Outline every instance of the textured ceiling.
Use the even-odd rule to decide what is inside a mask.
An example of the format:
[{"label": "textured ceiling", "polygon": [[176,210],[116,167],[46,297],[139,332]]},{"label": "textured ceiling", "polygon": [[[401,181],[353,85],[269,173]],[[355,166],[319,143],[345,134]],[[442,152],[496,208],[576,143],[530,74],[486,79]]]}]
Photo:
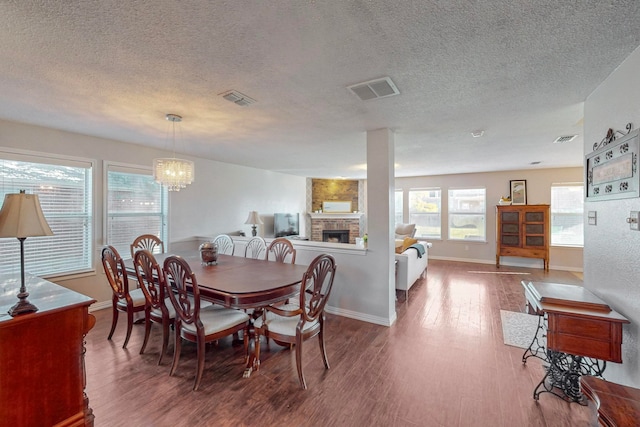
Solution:
[{"label": "textured ceiling", "polygon": [[[177,149],[195,156],[310,177],[365,177],[366,131],[386,127],[395,130],[397,176],[407,176],[582,165],[582,120],[584,99],[640,44],[640,2],[636,0],[565,1],[497,0],[460,1],[308,0],[183,1],[169,0],[100,0],[62,1],[2,0],[0,18],[0,118],[168,149],[166,112],[184,116]],[[398,96],[364,102],[346,89],[348,85],[389,75],[401,91]],[[241,108],[218,95],[233,88],[258,101]],[[559,135],[579,134],[578,138],[568,144],[552,144]],[[637,117],[622,117],[610,126],[620,128]],[[471,131],[485,130],[482,138],[472,138]]]}]

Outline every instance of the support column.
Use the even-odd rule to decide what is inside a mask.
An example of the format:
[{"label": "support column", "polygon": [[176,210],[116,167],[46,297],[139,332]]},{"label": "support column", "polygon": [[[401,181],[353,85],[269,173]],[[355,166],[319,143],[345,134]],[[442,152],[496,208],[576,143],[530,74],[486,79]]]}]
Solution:
[{"label": "support column", "polygon": [[396,319],[395,304],[395,256],[393,240],[394,236],[394,192],[395,188],[394,153],[395,149],[393,132],[386,128],[367,132],[367,194],[368,250],[367,256],[373,257],[375,268],[374,276],[376,281],[374,285],[375,293],[385,300],[382,302],[384,311],[388,314],[389,323],[393,324]]}]

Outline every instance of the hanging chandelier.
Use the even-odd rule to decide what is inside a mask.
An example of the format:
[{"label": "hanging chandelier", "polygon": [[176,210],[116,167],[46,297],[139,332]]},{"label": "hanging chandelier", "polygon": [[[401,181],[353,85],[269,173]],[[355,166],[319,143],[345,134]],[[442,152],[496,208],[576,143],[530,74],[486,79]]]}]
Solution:
[{"label": "hanging chandelier", "polygon": [[168,191],[179,191],[194,181],[194,162],[187,160],[179,159],[175,157],[175,146],[176,142],[175,131],[176,123],[182,122],[182,117],[175,114],[167,114],[166,119],[172,123],[173,158],[154,158],[153,173],[155,181],[167,187]]}]

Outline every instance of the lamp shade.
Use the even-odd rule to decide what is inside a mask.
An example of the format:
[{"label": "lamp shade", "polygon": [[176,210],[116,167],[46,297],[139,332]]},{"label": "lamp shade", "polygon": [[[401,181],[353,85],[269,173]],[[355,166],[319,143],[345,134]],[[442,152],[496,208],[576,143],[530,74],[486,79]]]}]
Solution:
[{"label": "lamp shade", "polygon": [[263,221],[261,220],[257,211],[250,211],[247,219],[244,224],[263,224]]},{"label": "lamp shade", "polygon": [[42,212],[38,196],[31,194],[25,194],[23,189],[19,194],[6,194],[0,213],[0,237],[9,237],[24,238],[38,236],[49,236],[53,234]]}]

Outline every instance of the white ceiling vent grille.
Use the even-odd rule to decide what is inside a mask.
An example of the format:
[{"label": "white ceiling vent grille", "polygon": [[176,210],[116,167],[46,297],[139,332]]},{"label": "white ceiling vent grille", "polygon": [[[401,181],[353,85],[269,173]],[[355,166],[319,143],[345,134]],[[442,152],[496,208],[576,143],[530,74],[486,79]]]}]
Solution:
[{"label": "white ceiling vent grille", "polygon": [[240,106],[246,106],[252,104],[256,102],[255,100],[235,90],[231,90],[220,94],[223,98]]},{"label": "white ceiling vent grille", "polygon": [[569,135],[565,136],[561,136],[557,138],[552,142],[555,143],[565,143],[569,142],[573,140],[578,136],[576,135]]},{"label": "white ceiling vent grille", "polygon": [[377,79],[353,85],[346,87],[362,100],[364,101],[398,95],[399,91],[393,81],[388,76],[383,78]]}]

